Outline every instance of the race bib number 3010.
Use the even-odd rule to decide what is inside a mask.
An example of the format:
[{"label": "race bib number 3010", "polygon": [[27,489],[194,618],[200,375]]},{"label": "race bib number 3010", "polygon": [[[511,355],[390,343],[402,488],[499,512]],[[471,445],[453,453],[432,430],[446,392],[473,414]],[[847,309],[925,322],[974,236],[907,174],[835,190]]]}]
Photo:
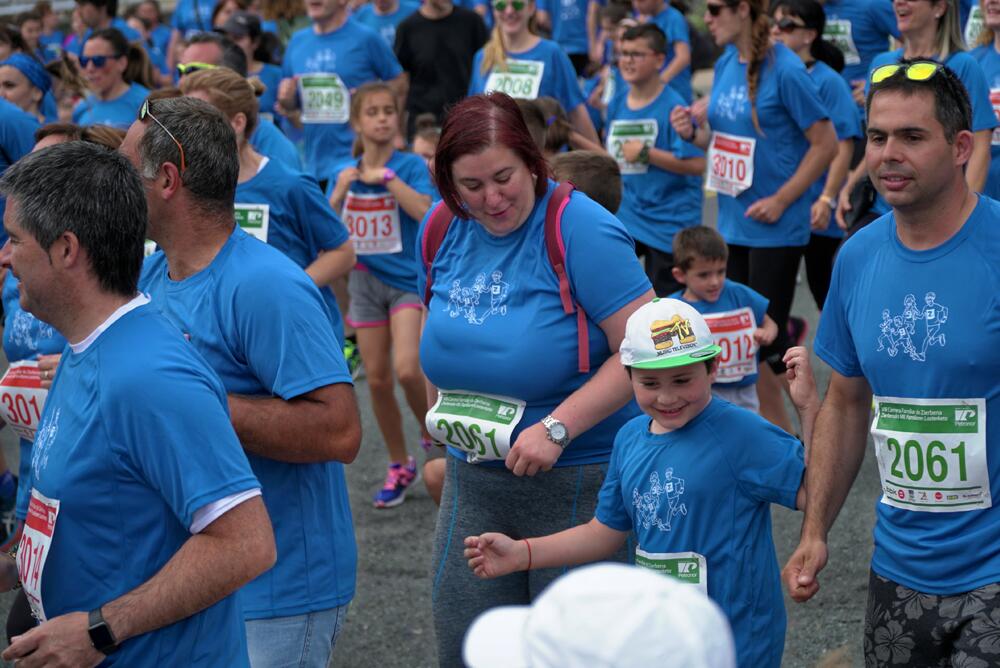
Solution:
[{"label": "race bib number 3010", "polygon": [[987,460],[985,399],[921,399],[886,397],[876,397],[874,418],[871,431],[875,445],[883,491],[882,503],[906,510],[926,512],[951,512],[990,508],[992,504]]},{"label": "race bib number 3010", "polygon": [[754,175],[754,158],[756,139],[717,132],[713,132],[709,149],[706,189],[734,197],[752,187]]}]

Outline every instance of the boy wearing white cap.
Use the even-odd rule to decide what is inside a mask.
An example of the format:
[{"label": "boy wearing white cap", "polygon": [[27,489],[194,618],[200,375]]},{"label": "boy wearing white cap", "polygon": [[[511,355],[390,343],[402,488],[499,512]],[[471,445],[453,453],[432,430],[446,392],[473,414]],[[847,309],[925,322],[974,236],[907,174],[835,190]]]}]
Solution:
[{"label": "boy wearing white cap", "polygon": [[[642,415],[625,424],[618,433],[593,521],[550,536],[516,540],[495,532],[467,538],[465,554],[478,577],[490,578],[521,570],[581,564],[610,557],[634,531],[637,538],[636,563],[688,583],[716,601],[730,620],[740,666],[779,667],[783,650],[786,619],[771,530],[770,503],[777,503],[793,509],[804,505],[804,454],[801,442],[752,412],[711,396],[720,350],[702,316],[692,306],[675,299],[657,299],[636,311],[629,319],[619,355],[629,374]],[[790,382],[805,425],[814,416],[815,388],[804,349],[789,350]]]}]

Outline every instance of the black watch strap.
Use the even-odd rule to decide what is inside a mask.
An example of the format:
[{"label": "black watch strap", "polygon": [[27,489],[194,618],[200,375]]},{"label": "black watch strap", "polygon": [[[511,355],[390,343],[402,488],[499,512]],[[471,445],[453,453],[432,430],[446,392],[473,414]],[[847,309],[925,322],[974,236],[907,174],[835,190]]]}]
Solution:
[{"label": "black watch strap", "polygon": [[106,655],[110,655],[119,649],[119,647],[113,633],[104,618],[100,608],[89,611],[88,620],[88,632],[92,645],[99,651]]}]

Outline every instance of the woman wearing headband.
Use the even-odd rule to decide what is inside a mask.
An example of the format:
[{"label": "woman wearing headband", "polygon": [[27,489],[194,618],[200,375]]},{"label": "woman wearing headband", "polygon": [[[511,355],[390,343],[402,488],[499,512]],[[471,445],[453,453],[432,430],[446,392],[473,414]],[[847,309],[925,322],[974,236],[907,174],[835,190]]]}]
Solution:
[{"label": "woman wearing headband", "polygon": [[0,63],[0,96],[36,118],[41,124],[57,120],[53,114],[47,115],[42,111],[42,103],[45,96],[52,88],[52,80],[45,68],[37,59],[23,53],[15,53]]}]

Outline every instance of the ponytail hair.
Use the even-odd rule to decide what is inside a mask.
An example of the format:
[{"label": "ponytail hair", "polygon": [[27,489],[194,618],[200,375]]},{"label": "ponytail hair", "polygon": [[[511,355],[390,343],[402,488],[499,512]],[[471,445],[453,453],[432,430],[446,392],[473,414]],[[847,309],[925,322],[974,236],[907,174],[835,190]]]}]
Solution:
[{"label": "ponytail hair", "polygon": [[266,86],[256,77],[246,79],[228,68],[219,67],[194,72],[182,78],[180,82],[180,91],[185,95],[189,95],[193,92],[200,91],[206,95],[210,104],[221,112],[229,120],[233,119],[238,113],[242,113],[246,120],[242,141],[247,142],[257,127],[259,103],[257,98],[264,92]]},{"label": "ponytail hair", "polygon": [[823,38],[826,21],[825,13],[822,5],[816,0],[779,0],[771,8],[772,17],[780,7],[784,15],[800,19],[803,23],[805,28],[815,31],[817,36],[810,46],[810,54],[813,60],[822,62],[839,73],[843,70],[845,63],[843,53],[834,45]]},{"label": "ponytail hair", "polygon": [[946,7],[945,12],[938,22],[936,34],[936,42],[937,56],[942,62],[954,53],[967,50],[960,23],[960,17],[958,5],[958,0],[932,0],[932,4],[943,1]]},{"label": "ponytail hair", "polygon": [[751,115],[753,124],[757,132],[763,135],[758,116],[756,102],[761,72],[765,59],[773,54],[770,37],[770,25],[769,16],[767,11],[769,0],[744,0],[750,8],[751,32],[751,51],[746,73],[748,86],[747,90],[751,106]]},{"label": "ponytail hair", "polygon": [[154,69],[147,53],[144,48],[137,43],[134,42],[129,44],[127,51],[126,49],[127,65],[123,77],[126,83],[137,83],[150,90],[156,89],[156,85]]}]

